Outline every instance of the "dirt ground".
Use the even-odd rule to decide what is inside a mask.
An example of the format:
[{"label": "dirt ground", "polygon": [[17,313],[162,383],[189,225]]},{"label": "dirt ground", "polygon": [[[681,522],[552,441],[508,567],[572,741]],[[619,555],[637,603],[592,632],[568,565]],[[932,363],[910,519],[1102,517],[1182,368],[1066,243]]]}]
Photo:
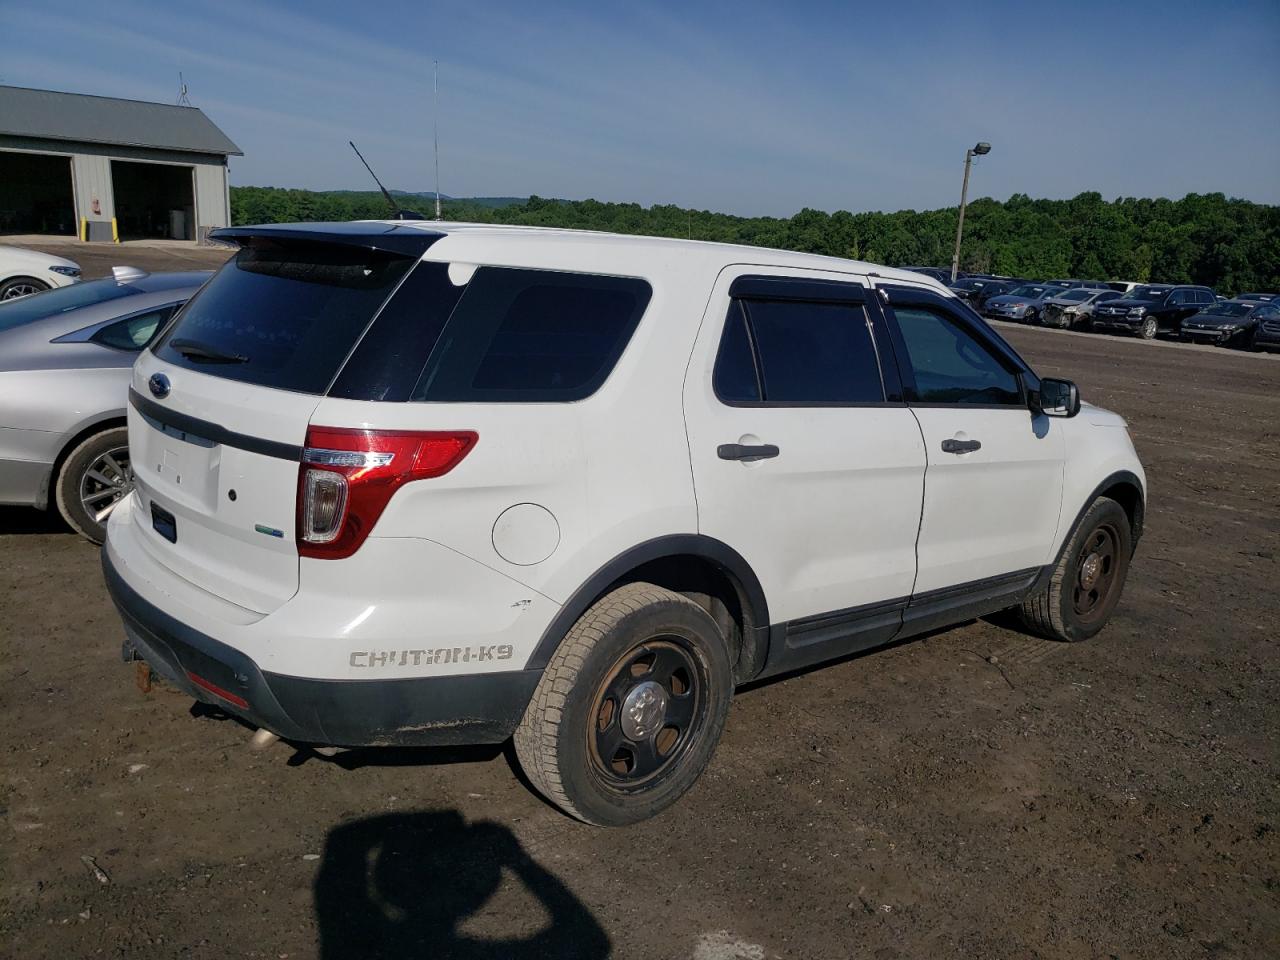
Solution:
[{"label": "dirt ground", "polygon": [[[97,551],[48,518],[13,508],[0,513],[0,954],[17,958],[271,958],[623,957],[627,958],[1280,957],[1280,667],[1277,551],[1280,547],[1280,358],[1002,326],[1041,373],[1074,377],[1086,398],[1126,415],[1150,477],[1148,523],[1116,619],[1096,641],[1056,645],[981,621],[738,693],[713,766],[692,793],[661,818],[624,830],[603,831],[571,822],[531,794],[500,749],[358,752],[331,761],[281,745],[253,754],[246,729],[161,688],[143,696],[118,656],[122,632],[102,585]],[[90,274],[121,261],[154,268],[224,253],[71,248]]]}]

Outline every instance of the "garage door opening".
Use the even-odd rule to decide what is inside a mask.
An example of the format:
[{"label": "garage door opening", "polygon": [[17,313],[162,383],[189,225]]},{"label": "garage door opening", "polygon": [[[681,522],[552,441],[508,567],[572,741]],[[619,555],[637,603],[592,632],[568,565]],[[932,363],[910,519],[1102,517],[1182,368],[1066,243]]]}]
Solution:
[{"label": "garage door opening", "polygon": [[114,202],[119,235],[122,240],[159,238],[189,240],[194,239],[193,167],[112,160],[111,168]]},{"label": "garage door opening", "polygon": [[63,156],[2,151],[0,155],[0,233],[77,235],[72,185],[71,158]]}]

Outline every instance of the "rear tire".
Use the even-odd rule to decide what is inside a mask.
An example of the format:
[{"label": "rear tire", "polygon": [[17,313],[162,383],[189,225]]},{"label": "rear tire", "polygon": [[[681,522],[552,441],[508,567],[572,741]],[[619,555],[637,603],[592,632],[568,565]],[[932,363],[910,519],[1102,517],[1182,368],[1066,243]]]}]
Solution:
[{"label": "rear tire", "polygon": [[31,277],[13,277],[0,284],[0,301],[16,299],[27,296],[50,289],[47,283]]},{"label": "rear tire", "polygon": [[1027,597],[1016,611],[1022,624],[1033,632],[1052,639],[1076,643],[1091,638],[1103,629],[1119,601],[1132,553],[1132,533],[1129,518],[1118,502],[1100,496],[1080,520],[1048,583],[1037,592]]},{"label": "rear tire", "polygon": [[594,604],[569,631],[546,668],[513,739],[520,765],[536,789],[553,804],[584,822],[601,826],[620,826],[649,818],[674,803],[698,779],[710,760],[726,720],[735,681],[722,632],[702,607],[681,595],[646,582],[623,585]]},{"label": "rear tire", "polygon": [[105,539],[107,519],[117,503],[133,488],[133,476],[128,457],[127,432],[125,426],[107,429],[91,435],[75,447],[63,462],[55,481],[56,508],[69,525],[91,542],[99,544]]}]

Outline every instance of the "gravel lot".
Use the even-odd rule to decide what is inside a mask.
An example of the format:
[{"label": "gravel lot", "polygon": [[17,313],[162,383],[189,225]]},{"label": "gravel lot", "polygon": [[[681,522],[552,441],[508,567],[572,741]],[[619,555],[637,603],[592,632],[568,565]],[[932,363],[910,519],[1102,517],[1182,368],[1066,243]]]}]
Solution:
[{"label": "gravel lot", "polygon": [[[17,958],[117,957],[196,958],[549,957],[736,958],[797,957],[1263,957],[1280,955],[1280,622],[1276,549],[1280,549],[1280,358],[1006,326],[1001,329],[1041,372],[1076,378],[1085,397],[1127,416],[1152,484],[1147,525],[1117,617],[1099,639],[1083,645],[1053,644],[981,621],[739,693],[709,774],[674,810],[642,826],[606,832],[569,821],[529,793],[500,749],[358,752],[331,761],[281,745],[252,754],[245,728],[160,687],[144,696],[118,657],[122,631],[103,590],[97,552],[45,515],[0,508],[0,818],[0,954]],[[120,262],[158,269],[217,262],[223,251],[56,244],[95,275]]]}]

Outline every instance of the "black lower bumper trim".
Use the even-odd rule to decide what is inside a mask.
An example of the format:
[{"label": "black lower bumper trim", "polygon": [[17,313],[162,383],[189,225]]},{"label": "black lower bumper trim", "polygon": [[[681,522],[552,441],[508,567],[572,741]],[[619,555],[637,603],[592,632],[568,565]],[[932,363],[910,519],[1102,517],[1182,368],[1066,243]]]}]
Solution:
[{"label": "black lower bumper trim", "polygon": [[[157,673],[195,699],[212,704],[295,742],[342,746],[411,746],[498,743],[510,736],[520,720],[542,672],[537,669],[484,674],[380,680],[337,680],[304,678],[263,672],[249,656],[178,621],[139,595],[118,573],[104,548],[102,552],[105,582],[126,627],[125,659],[144,659]],[[245,702],[245,708],[193,682],[190,673]]]}]

